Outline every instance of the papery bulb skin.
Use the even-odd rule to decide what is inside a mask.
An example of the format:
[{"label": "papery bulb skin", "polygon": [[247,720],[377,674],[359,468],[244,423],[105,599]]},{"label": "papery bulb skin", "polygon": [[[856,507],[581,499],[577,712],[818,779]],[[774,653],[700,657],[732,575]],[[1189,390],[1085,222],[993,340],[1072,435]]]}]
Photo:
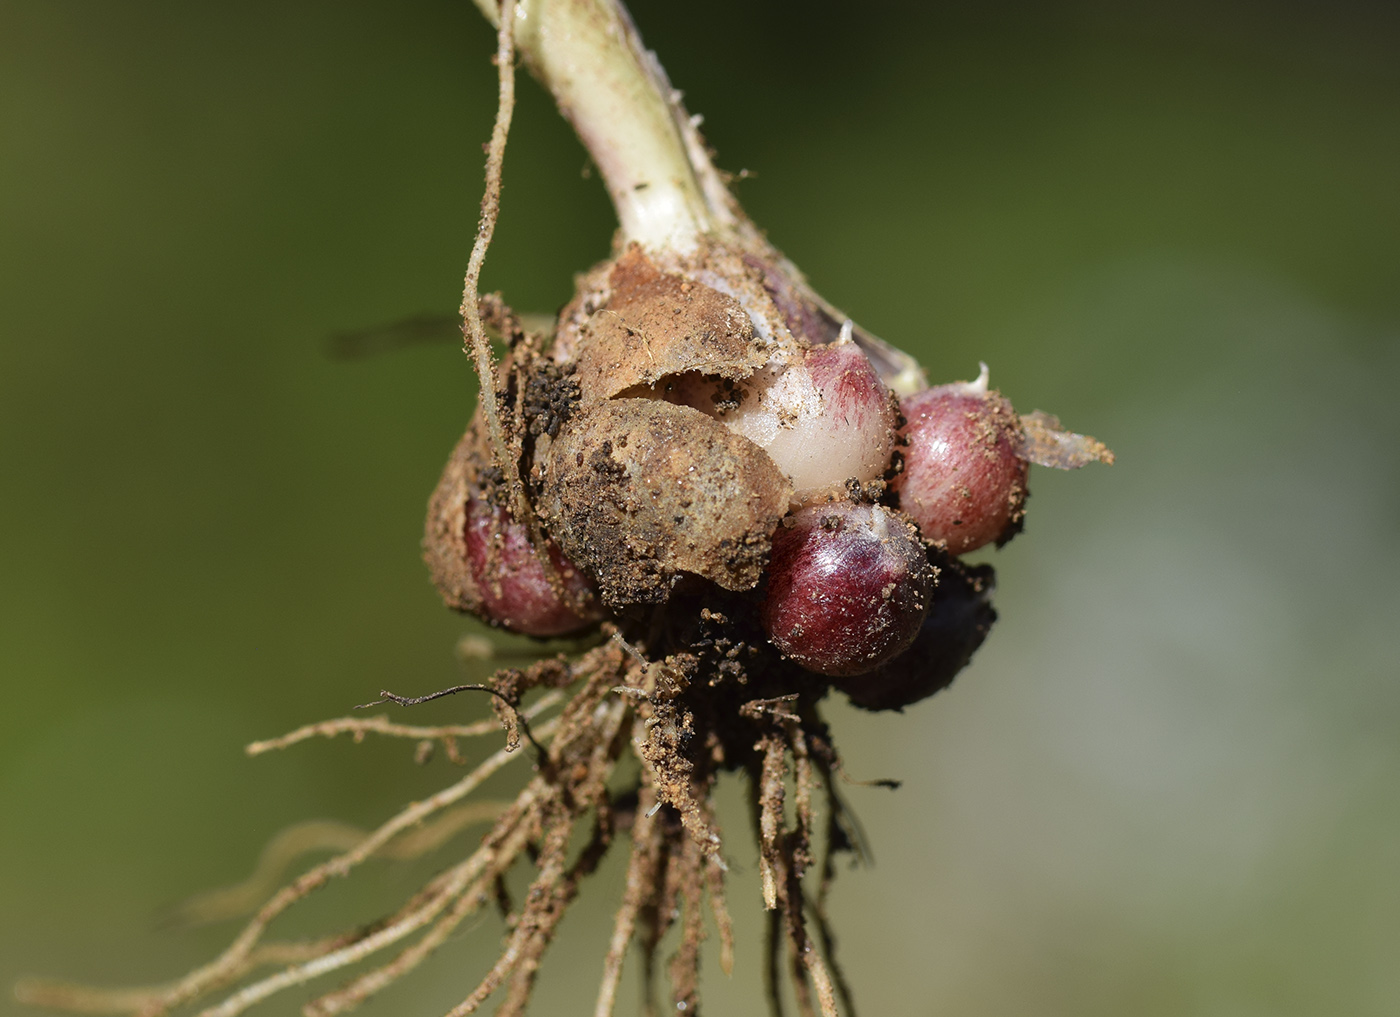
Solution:
[{"label": "papery bulb skin", "polygon": [[581,615],[554,589],[531,545],[527,529],[515,521],[503,507],[490,505],[473,498],[466,507],[465,547],[470,569],[481,598],[480,616],[512,631],[535,637],[563,636],[586,628],[602,618],[595,589],[587,577],[565,557],[551,540],[546,550],[569,599],[585,609]]},{"label": "papery bulb skin", "polygon": [[852,479],[865,483],[882,477],[888,469],[895,443],[897,418],[894,399],[860,348],[850,340],[805,350],[800,358],[784,369],[764,369],[737,385],[738,406],[728,409],[721,400],[718,420],[764,449],[792,481],[797,502],[810,501]]},{"label": "papery bulb skin", "polygon": [[617,261],[601,266],[580,282],[581,292],[563,313],[552,355],[563,362],[574,361],[582,398],[586,402],[626,395],[645,397],[639,390],[690,371],[733,380],[745,377],[783,355],[770,340],[757,332],[753,320],[737,299],[708,285],[661,269],[640,247],[629,247]]},{"label": "papery bulb skin", "polygon": [[997,617],[990,599],[995,587],[995,575],[990,565],[964,566],[955,559],[943,559],[928,614],[910,648],[870,673],[836,681],[836,687],[846,693],[853,705],[870,711],[892,710],[899,711],[948,687],[984,641]]},{"label": "papery bulb skin", "polygon": [[985,369],[978,381],[936,386],[901,399],[900,409],[907,422],[902,431],[908,445],[903,449],[904,467],[890,485],[898,494],[899,508],[916,522],[924,539],[942,546],[952,555],[960,555],[992,542],[1000,546],[1020,531],[1027,494],[1028,463],[1020,456],[1023,434],[1020,421],[1010,404],[999,392],[987,389]]},{"label": "papery bulb skin", "polygon": [[914,529],[906,522],[882,506],[836,502],[802,509],[774,534],[766,597],[760,609],[761,622],[773,645],[805,669],[829,676],[852,676],[871,671],[902,653],[913,641],[926,616],[937,575]]}]

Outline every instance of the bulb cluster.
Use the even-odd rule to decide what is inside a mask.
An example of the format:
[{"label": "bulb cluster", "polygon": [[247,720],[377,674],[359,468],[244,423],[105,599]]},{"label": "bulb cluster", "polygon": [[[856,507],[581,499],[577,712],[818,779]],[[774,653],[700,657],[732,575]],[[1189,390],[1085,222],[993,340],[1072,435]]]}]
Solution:
[{"label": "bulb cluster", "polygon": [[1087,461],[1101,448],[1041,414],[1020,418],[982,372],[978,380],[931,387],[910,385],[904,356],[795,294],[788,277],[717,246],[661,265],[636,245],[583,278],[548,350],[516,343],[498,395],[516,412],[520,479],[534,528],[513,517],[506,474],[494,464],[479,421],[458,446],[431,503],[425,549],[436,582],[448,604],[516,632],[542,637],[582,632],[608,616],[621,622],[667,607],[678,584],[710,583],[717,595],[746,598],[773,652],[811,674],[830,679],[862,707],[896,710],[945,686],[981,642],[992,621],[990,567],[965,567],[956,556],[1010,539],[1021,528],[1031,460],[1065,467],[1047,448]]}]

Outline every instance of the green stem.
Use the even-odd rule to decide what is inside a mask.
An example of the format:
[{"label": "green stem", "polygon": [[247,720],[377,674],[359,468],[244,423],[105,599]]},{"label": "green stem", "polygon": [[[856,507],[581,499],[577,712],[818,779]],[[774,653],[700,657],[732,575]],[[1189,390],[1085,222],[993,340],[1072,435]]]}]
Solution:
[{"label": "green stem", "polygon": [[[628,13],[618,0],[521,0],[517,7],[516,44],[530,70],[549,91],[596,163],[616,210],[624,242],[636,241],[653,250],[691,251],[702,234],[755,234],[708,157],[697,131],[655,57],[644,49]],[[476,0],[477,5],[494,25],[499,20],[496,0]]]},{"label": "green stem", "polygon": [[[621,243],[636,241],[655,253],[689,254],[704,236],[760,257],[838,322],[847,317],[813,290],[800,273],[747,218],[710,159],[695,120],[687,113],[655,55],[645,49],[621,0],[517,0],[516,44],[531,72],[547,88],[598,166],[619,218]],[[855,325],[853,335],[887,385],[903,396],[928,386],[921,368],[910,356]],[[498,0],[474,0],[492,25],[498,24]]]}]

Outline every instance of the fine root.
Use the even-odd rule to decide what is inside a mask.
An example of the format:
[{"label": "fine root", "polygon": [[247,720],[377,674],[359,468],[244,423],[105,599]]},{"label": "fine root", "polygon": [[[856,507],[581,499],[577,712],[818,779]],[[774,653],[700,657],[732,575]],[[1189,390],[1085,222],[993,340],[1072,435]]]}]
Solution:
[{"label": "fine root", "polygon": [[655,892],[659,845],[653,833],[658,821],[653,810],[654,793],[647,787],[639,797],[632,827],[632,851],[627,870],[623,895],[615,920],[613,932],[604,962],[603,977],[594,1011],[595,1017],[606,1017],[613,1012],[625,956],[635,931],[639,912]]},{"label": "fine root", "polygon": [[[226,917],[267,892],[271,875],[308,850],[340,850],[269,895],[230,946],[214,960],[167,985],[111,992],[30,980],[16,989],[23,1002],[71,1011],[156,1017],[222,990],[229,993],[200,1012],[200,1017],[234,1017],[278,993],[380,957],[378,963],[304,1005],[306,1017],[328,1017],[348,1011],[417,968],[470,916],[499,903],[508,931],[494,964],[449,1015],[465,1017],[498,994],[497,1014],[523,1014],[546,952],[581,885],[618,838],[629,845],[626,879],[604,961],[593,1017],[612,1015],[630,946],[637,942],[648,1012],[697,1012],[707,912],[715,919],[721,969],[732,971],[735,950],[725,891],[727,869],[711,791],[722,770],[748,769],[770,933],[765,974],[772,1011],[780,1015],[786,980],[801,1013],[829,1017],[852,1012],[845,984],[834,962],[824,907],[837,853],[853,850],[852,822],[832,784],[840,766],[810,697],[791,694],[747,699],[691,686],[682,656],[652,662],[635,646],[617,637],[566,666],[555,660],[497,673],[487,686],[497,702],[517,703],[529,691],[544,688],[531,707],[503,709],[538,747],[534,773],[511,802],[465,801],[488,777],[522,754],[507,742],[454,783],[404,809],[369,834],[335,823],[300,824],[273,838],[254,877],[236,887],[196,898],[182,909],[187,921]],[[336,877],[348,876],[372,857],[414,858],[445,847],[466,824],[490,818],[494,824],[476,848],[442,870],[392,914],[324,938],[292,943],[267,939],[268,928],[282,913]],[[482,733],[477,724],[428,728],[387,724],[374,717],[314,724],[260,745],[283,747],[311,737],[373,732],[420,740]],[[664,968],[671,995],[668,1007],[656,1004],[657,953],[673,931],[676,944]],[[504,877],[523,864],[534,871],[528,890],[516,904],[504,896]],[[814,898],[803,889],[819,833],[826,833],[820,882]],[[617,790],[618,763],[628,755],[640,764],[633,789]],[[530,726],[525,723],[562,699],[558,685],[567,678],[575,682],[559,714]],[[817,824],[817,800],[829,810],[825,825]],[[716,716],[715,699],[729,703]]]},{"label": "fine root", "polygon": [[[242,883],[196,895],[178,905],[165,915],[161,924],[186,928],[208,924],[252,913],[275,890],[283,873],[302,855],[322,851],[349,851],[369,836],[369,831],[351,824],[328,820],[312,820],[291,825],[275,836],[263,850],[253,874]],[[400,861],[411,861],[436,850],[461,831],[473,825],[493,820],[502,813],[509,803],[493,800],[469,801],[446,811],[439,818],[404,833],[378,851],[378,857]]]},{"label": "fine root", "polygon": [[[455,739],[485,736],[500,731],[500,725],[491,719],[462,725],[418,726],[393,723],[384,715],[363,718],[351,717],[336,718],[304,726],[280,737],[251,743],[244,749],[248,755],[255,756],[290,746],[315,737],[331,738],[348,732],[357,743],[363,741],[366,734],[377,734],[392,737],[441,742],[450,756],[455,752]],[[526,719],[532,719],[563,700],[563,693],[553,689],[543,695],[526,710],[521,711]]]},{"label": "fine root", "polygon": [[477,232],[466,270],[460,313],[463,321],[463,332],[479,378],[481,405],[497,465],[507,476],[519,519],[526,519],[530,515],[514,459],[509,452],[496,397],[496,374],[489,343],[479,308],[479,279],[499,215],[501,184],[505,150],[514,109],[514,31],[516,8],[514,0],[501,3],[496,57],[499,93],[498,110],[487,150],[486,179]]}]

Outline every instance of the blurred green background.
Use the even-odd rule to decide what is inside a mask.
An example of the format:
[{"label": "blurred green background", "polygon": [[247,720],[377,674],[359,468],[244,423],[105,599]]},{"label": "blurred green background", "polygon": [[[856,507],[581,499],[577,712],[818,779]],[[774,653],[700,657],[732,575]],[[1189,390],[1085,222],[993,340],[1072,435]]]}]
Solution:
[{"label": "blurred green background", "polygon": [[[866,1015],[1390,1015],[1400,1012],[1399,456],[1393,398],[1400,370],[1400,24],[1392,4],[1196,3],[931,6],[637,0],[634,15],[704,125],[752,215],[830,299],[948,380],[973,376],[979,358],[1023,411],[1044,407],[1116,448],[1118,466],[1034,477],[1028,533],[998,554],[1000,626],[955,688],[898,716],[828,710],[853,774],[904,780],[902,791],[850,788],[877,864],[844,874],[833,899],[843,958]],[[406,744],[319,742],[249,761],[240,746],[394,690],[423,692],[481,673],[454,661],[453,642],[473,625],[442,610],[417,559],[420,517],[439,468],[470,412],[474,386],[467,360],[449,344],[338,363],[324,353],[327,333],[456,306],[481,189],[481,151],[495,106],[491,35],[468,3],[8,3],[0,7],[0,983],[30,972],[120,984],[165,980],[213,955],[235,928],[166,929],[155,916],[190,893],[241,879],[274,831],[322,815],[368,825],[453,778],[446,760],[416,768]],[[522,309],[550,311],[569,297],[572,275],[607,253],[612,214],[580,148],[533,82],[523,92],[506,165],[505,210],[483,280]],[[535,1013],[588,1012],[622,871],[615,856],[588,888],[545,966]],[[707,967],[710,1013],[761,1014],[755,858],[733,782],[724,789],[741,952],[732,980]],[[364,1012],[433,1016],[459,1000],[499,943],[500,923],[489,917],[463,930],[431,964]],[[374,864],[285,925],[295,933],[381,913],[442,861]],[[422,717],[478,715],[483,704],[453,701]],[[296,991],[261,1012],[290,1015],[309,993]]]}]

